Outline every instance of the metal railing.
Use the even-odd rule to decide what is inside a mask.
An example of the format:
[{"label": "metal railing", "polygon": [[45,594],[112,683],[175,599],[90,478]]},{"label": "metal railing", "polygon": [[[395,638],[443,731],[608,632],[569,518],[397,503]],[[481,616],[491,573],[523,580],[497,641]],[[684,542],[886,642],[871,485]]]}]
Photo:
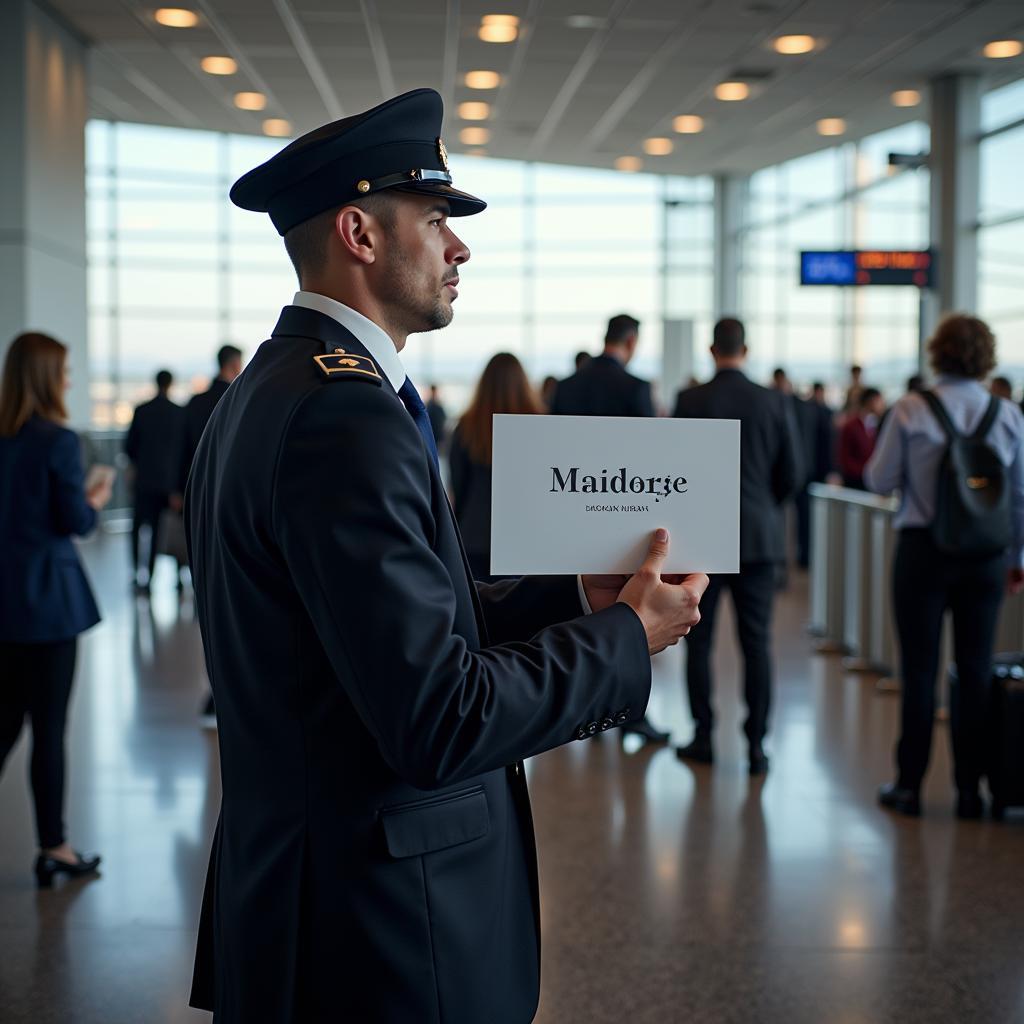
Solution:
[{"label": "metal railing", "polygon": [[[851,671],[870,672],[882,677],[898,676],[898,652],[892,600],[892,576],[896,534],[892,523],[898,500],[827,484],[810,484],[812,537],[810,583],[810,632],[818,638],[814,648],[820,653],[844,655],[844,666]],[[995,642],[995,651],[1024,651],[1024,595],[1008,596],[1002,604]],[[947,623],[944,631],[941,678],[945,678],[952,651],[951,632]]]}]

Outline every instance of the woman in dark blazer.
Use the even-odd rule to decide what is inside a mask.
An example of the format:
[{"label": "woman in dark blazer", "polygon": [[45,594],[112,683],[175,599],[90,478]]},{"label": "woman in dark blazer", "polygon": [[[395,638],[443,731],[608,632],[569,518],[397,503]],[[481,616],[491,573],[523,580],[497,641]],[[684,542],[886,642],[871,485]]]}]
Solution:
[{"label": "woman in dark blazer", "polygon": [[498,353],[487,363],[470,404],[452,435],[449,457],[453,506],[474,579],[490,582],[490,533],[493,415],[497,413],[532,414],[541,413],[541,405],[518,359],[510,353]]},{"label": "woman in dark blazer", "polygon": [[110,480],[85,490],[79,442],[76,434],[62,425],[67,416],[62,395],[67,385],[65,345],[43,334],[31,333],[16,337],[7,352],[0,389],[0,589],[0,663],[4,668],[0,689],[0,770],[19,737],[26,716],[31,720],[33,739],[30,771],[39,846],[35,870],[40,887],[50,886],[55,874],[78,875],[94,871],[101,858],[77,853],[66,840],[63,819],[65,719],[75,666],[77,635],[100,621],[97,606],[70,537],[92,531],[98,511],[110,498]]}]

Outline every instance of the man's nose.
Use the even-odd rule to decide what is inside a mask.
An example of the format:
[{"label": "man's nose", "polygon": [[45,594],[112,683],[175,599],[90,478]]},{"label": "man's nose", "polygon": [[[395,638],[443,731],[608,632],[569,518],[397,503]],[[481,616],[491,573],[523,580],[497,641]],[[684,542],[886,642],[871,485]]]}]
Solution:
[{"label": "man's nose", "polygon": [[469,249],[454,233],[449,231],[451,237],[447,253],[447,262],[457,265],[463,264],[469,261],[471,254]]}]

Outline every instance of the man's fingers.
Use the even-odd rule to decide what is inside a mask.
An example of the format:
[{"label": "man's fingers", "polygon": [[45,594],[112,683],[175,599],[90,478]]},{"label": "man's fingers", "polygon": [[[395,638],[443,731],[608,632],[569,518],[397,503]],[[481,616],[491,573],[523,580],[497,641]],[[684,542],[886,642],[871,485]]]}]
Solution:
[{"label": "man's fingers", "polygon": [[659,527],[654,533],[647,556],[641,568],[660,577],[660,570],[666,559],[669,551],[669,535],[667,530]]}]

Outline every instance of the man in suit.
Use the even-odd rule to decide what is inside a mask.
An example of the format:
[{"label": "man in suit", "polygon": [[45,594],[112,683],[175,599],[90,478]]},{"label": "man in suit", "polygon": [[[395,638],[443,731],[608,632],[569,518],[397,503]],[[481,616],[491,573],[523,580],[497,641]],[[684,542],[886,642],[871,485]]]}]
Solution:
[{"label": "man in suit", "polygon": [[204,430],[215,408],[231,384],[242,371],[242,350],[235,346],[227,344],[220,348],[217,354],[218,373],[206,391],[193,395],[185,407],[178,473],[178,496],[183,495],[194,456]]},{"label": "man in suit", "polygon": [[558,384],[551,410],[553,414],[612,416],[654,416],[650,383],[632,375],[625,369],[634,356],[639,337],[639,321],[626,313],[611,317],[606,333],[603,352],[585,364],[573,375]]},{"label": "man in suit", "polygon": [[[591,359],[581,360],[582,353],[576,353],[576,373],[558,384],[550,411],[557,415],[638,416],[654,416],[650,383],[628,373],[626,368],[633,357],[638,343],[640,321],[626,314],[620,314],[609,319],[605,336],[603,353]],[[645,717],[622,730],[643,736],[649,743],[668,743],[671,734],[657,728]]]},{"label": "man in suit", "polygon": [[803,482],[802,462],[790,405],[786,395],[755,385],[742,371],[747,354],[742,322],[728,317],[715,325],[711,351],[717,371],[711,382],[679,393],[674,415],[683,418],[738,419],[741,424],[740,573],[713,577],[702,604],[702,621],[687,638],[687,685],[691,712],[695,721],[695,736],[691,743],[676,752],[681,759],[707,763],[713,762],[712,733],[713,729],[711,657],[716,608],[723,589],[731,590],[745,667],[745,693],[748,715],[745,725],[751,775],[765,774],[769,764],[762,745],[767,730],[772,688],[771,643],[771,617],[777,565],[785,560],[783,505]]},{"label": "man in suit", "polygon": [[[134,500],[132,534],[133,579],[137,588],[148,593],[154,570],[160,518],[178,484],[178,459],[183,410],[168,397],[173,378],[169,371],[161,370],[156,374],[157,395],[151,400],[141,404],[135,409],[124,447],[134,469]],[[144,582],[139,580],[139,549],[142,526],[149,527],[148,572]]]},{"label": "man in suit", "polygon": [[810,498],[808,490],[809,483],[824,483],[833,468],[835,445],[834,414],[826,403],[824,385],[816,381],[812,386],[811,394],[805,400],[798,400],[795,405],[796,421],[802,448],[805,481],[796,498],[797,522],[797,560],[801,568],[808,568],[810,557]]},{"label": "man in suit", "polygon": [[297,270],[301,289],[214,413],[196,454],[185,505],[199,621],[218,711],[223,797],[203,906],[192,999],[223,1024],[318,1024],[341,1019],[389,1024],[527,1024],[535,1013],[539,988],[539,923],[535,849],[522,758],[623,724],[643,714],[650,688],[650,654],[689,630],[707,577],[660,578],[668,537],[659,530],[643,570],[631,578],[528,578],[491,585],[472,581],[447,500],[426,409],[401,363],[407,335],[447,326],[468,250],[450,228],[449,218],[479,213],[485,203],[453,187],[443,144],[441,96],[423,88],[304,135],[235,183],[230,197],[240,208],[268,212]]}]

